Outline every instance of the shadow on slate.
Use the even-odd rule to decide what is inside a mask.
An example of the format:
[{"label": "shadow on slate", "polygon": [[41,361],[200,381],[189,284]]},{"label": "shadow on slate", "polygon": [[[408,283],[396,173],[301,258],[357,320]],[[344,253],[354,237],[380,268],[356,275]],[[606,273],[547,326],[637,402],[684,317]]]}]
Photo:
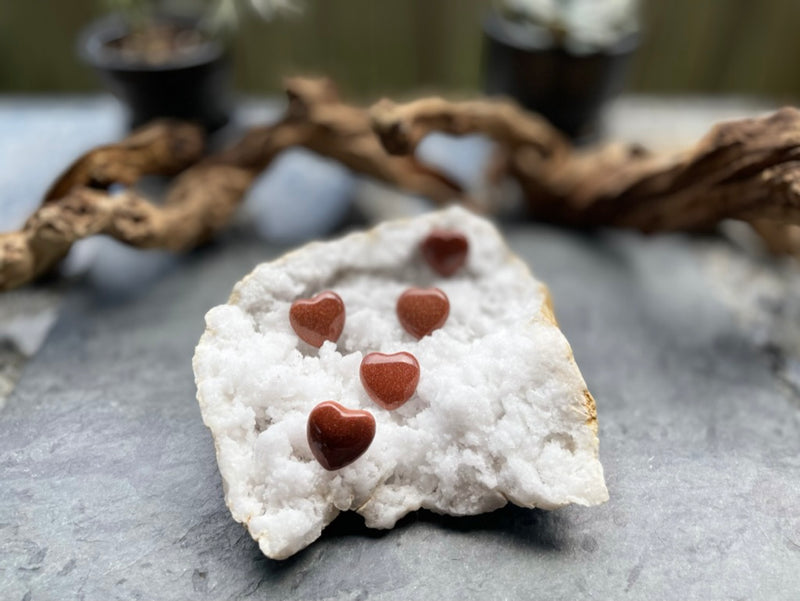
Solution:
[{"label": "shadow on slate", "polygon": [[440,515],[424,509],[412,513],[399,520],[393,529],[374,529],[366,526],[362,517],[354,512],[343,512],[323,530],[322,537],[286,560],[274,560],[264,557],[265,569],[274,574],[292,569],[309,554],[315,552],[315,546],[323,546],[327,543],[335,544],[345,539],[385,539],[423,525],[431,525],[446,531],[472,535],[483,533],[509,542],[516,546],[544,551],[559,552],[566,548],[563,519],[557,512],[523,508],[510,504],[491,513],[472,516],[457,516]]}]

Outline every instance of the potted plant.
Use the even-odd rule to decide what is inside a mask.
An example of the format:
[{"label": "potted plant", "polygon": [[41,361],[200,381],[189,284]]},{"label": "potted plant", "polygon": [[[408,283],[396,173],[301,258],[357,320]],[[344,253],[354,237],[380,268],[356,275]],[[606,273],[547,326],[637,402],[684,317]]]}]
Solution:
[{"label": "potted plant", "polygon": [[485,22],[484,83],[487,93],[508,95],[516,99],[525,107],[541,114],[570,137],[579,141],[594,137],[601,108],[612,97],[622,90],[627,65],[638,43],[639,0],[499,0]]},{"label": "potted plant", "polygon": [[131,126],[135,127],[158,117],[172,117],[199,123],[211,132],[228,122],[233,107],[232,78],[226,37],[235,26],[239,11],[249,8],[266,20],[278,13],[297,9],[291,0],[103,0],[110,14],[88,26],[80,36],[79,53],[85,62],[94,67],[107,87],[128,108]]}]

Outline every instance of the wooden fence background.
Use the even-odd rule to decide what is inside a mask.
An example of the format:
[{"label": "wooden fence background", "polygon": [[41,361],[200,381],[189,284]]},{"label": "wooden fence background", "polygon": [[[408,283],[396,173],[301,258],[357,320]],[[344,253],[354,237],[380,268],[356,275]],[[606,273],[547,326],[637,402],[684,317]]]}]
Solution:
[{"label": "wooden fence background", "polygon": [[[307,8],[302,18],[265,23],[249,18],[235,39],[236,78],[239,89],[250,93],[269,93],[279,89],[281,75],[300,71],[332,74],[349,92],[364,96],[430,88],[468,92],[480,88],[481,20],[487,9],[488,0],[306,0]],[[646,92],[740,93],[794,99],[800,96],[800,0],[648,0],[643,7],[643,42],[629,74],[629,90]],[[101,13],[98,0],[0,0],[0,92],[82,91],[98,88],[94,77],[76,58],[75,39],[82,26]]]}]

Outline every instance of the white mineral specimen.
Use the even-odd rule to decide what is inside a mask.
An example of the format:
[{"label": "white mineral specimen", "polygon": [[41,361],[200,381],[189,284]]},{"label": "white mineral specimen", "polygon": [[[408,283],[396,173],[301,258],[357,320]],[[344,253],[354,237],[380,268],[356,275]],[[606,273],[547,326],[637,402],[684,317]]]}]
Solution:
[{"label": "white mineral specimen", "polygon": [[[525,264],[511,253],[492,224],[457,207],[405,221],[387,222],[366,233],[356,233],[332,242],[310,244],[271,263],[262,264],[236,285],[228,303],[208,311],[205,331],[197,347],[193,362],[203,420],[212,432],[227,505],[270,558],[286,558],[314,541],[340,511],[356,510],[371,528],[390,528],[406,513],[422,508],[453,515],[468,515],[491,511],[511,502],[520,506],[552,509],[572,503],[592,506],[608,499],[598,452],[594,404],[565,339],[553,319],[546,287],[531,276]],[[318,403],[329,400],[371,412],[378,425],[373,443],[363,456],[339,471],[325,471],[312,455],[306,437],[307,416]],[[370,352],[410,352],[419,360],[421,375],[416,394],[401,408],[388,412],[371,401],[360,383],[359,368],[363,356]],[[346,304],[346,322],[340,339],[316,349],[301,341],[288,323],[291,302],[327,289],[335,290]],[[450,315],[443,327],[418,341],[401,328],[394,309],[398,296],[410,286],[442,288],[450,298]],[[470,248],[466,265],[449,279],[436,275],[421,257],[417,246],[433,227],[459,230],[468,237]]]}]

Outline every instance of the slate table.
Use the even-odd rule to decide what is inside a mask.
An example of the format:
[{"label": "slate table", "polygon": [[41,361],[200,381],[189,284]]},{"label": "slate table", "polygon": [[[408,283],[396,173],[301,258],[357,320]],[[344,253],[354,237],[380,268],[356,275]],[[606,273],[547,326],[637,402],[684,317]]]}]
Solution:
[{"label": "slate table", "polygon": [[[200,419],[190,361],[207,309],[225,300],[233,284],[257,263],[277,256],[293,243],[333,223],[348,223],[348,198],[366,194],[358,181],[331,164],[296,154],[261,183],[243,211],[245,217],[213,245],[184,257],[134,251],[101,239],[79,247],[70,259],[72,275],[0,297],[0,333],[5,333],[6,400],[0,411],[0,598],[5,600],[126,599],[799,599],[800,586],[800,268],[753,253],[728,240],[655,237],[610,232],[582,235],[531,224],[503,224],[511,245],[552,289],[557,315],[598,405],[602,458],[611,498],[604,506],[546,512],[509,507],[479,518],[446,518],[423,512],[407,517],[391,532],[370,532],[359,518],[344,514],[310,547],[287,561],[269,561],[225,508],[210,435]],[[55,175],[78,152],[121,135],[120,109],[108,98],[31,99],[7,98],[0,100],[0,230],[17,226]],[[616,104],[607,120],[613,135],[676,146],[694,138],[717,118],[752,112],[745,102],[630,98]],[[298,197],[327,206],[324,225],[288,212],[275,198]],[[249,102],[242,107],[241,122],[260,120],[274,113],[274,105]],[[441,155],[471,157],[467,142],[442,141]],[[464,154],[443,152],[462,143]]]}]

